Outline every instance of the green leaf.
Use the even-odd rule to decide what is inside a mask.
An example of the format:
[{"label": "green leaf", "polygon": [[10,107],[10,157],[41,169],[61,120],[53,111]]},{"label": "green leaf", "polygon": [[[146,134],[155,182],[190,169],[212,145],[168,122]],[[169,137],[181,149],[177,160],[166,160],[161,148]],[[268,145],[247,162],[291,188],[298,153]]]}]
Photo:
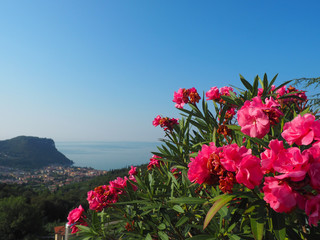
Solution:
[{"label": "green leaf", "polygon": [[163,231],[159,231],[158,233],[158,237],[159,236],[161,240],[169,240],[169,239],[168,235],[164,232]]},{"label": "green leaf", "polygon": [[285,218],[284,214],[278,213],[277,213],[273,211],[272,214],[272,221],[273,231],[275,235],[277,240],[285,240],[286,234]]},{"label": "green leaf", "polygon": [[216,238],[211,237],[213,236],[207,235],[201,234],[203,235],[196,235],[190,238],[187,239],[194,240],[215,240]]},{"label": "green leaf", "polygon": [[271,81],[269,85],[268,93],[271,89],[272,87],[272,86],[274,83],[278,75],[277,73]]},{"label": "green leaf", "polygon": [[76,225],[81,231],[86,232],[93,232],[90,230],[92,229],[86,226],[80,225]]},{"label": "green leaf", "polygon": [[175,226],[178,227],[182,225],[188,221],[189,219],[190,218],[186,216],[182,216],[178,221]]},{"label": "green leaf", "polygon": [[204,221],[204,224],[203,229],[205,229],[207,227],[211,220],[220,209],[226,204],[231,201],[234,197],[233,195],[228,195],[224,194],[226,195],[222,195],[223,197],[218,199],[213,205],[208,212]]},{"label": "green leaf", "polygon": [[167,203],[175,203],[184,204],[182,203],[187,204],[202,204],[207,201],[204,199],[192,197],[183,197],[179,198],[176,198],[168,200]]},{"label": "green leaf", "polygon": [[148,233],[145,239],[146,240],[152,240],[152,238],[150,234]]},{"label": "green leaf", "polygon": [[252,97],[256,96],[258,92],[258,88],[259,76],[257,75],[254,80],[252,92],[251,98]]},{"label": "green leaf", "polygon": [[232,240],[241,240],[241,237],[238,236],[234,234],[230,235],[228,235],[229,239]]},{"label": "green leaf", "polygon": [[184,213],[184,210],[180,207],[182,206],[176,205],[175,205],[171,208],[174,210],[180,213]]},{"label": "green leaf", "polygon": [[252,92],[253,87],[252,86],[240,73],[240,79],[243,84],[248,90]]},{"label": "green leaf", "polygon": [[261,221],[259,220],[261,219],[250,218],[250,223],[252,232],[255,239],[256,240],[262,240],[264,235],[264,225],[265,223]]},{"label": "green leaf", "polygon": [[226,125],[229,129],[237,131],[240,131],[241,129],[241,127],[237,125]]},{"label": "green leaf", "polygon": [[228,96],[221,95],[221,98],[227,102],[233,105],[239,106],[238,105],[238,103],[230,97]]},{"label": "green leaf", "polygon": [[166,227],[167,226],[163,223],[161,223],[158,227],[159,230],[164,230]]}]

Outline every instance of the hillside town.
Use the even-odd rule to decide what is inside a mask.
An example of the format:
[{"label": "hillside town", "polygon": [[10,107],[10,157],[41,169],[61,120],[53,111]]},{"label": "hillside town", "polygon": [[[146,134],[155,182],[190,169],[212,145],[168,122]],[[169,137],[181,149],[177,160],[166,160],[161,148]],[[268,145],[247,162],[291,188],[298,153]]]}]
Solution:
[{"label": "hillside town", "polygon": [[37,186],[43,186],[47,187],[51,191],[53,191],[60,187],[71,183],[78,182],[97,176],[106,174],[108,171],[101,170],[97,170],[92,168],[80,167],[53,166],[50,166],[36,170],[22,170],[14,168],[0,166],[0,183],[19,184],[27,184]]}]

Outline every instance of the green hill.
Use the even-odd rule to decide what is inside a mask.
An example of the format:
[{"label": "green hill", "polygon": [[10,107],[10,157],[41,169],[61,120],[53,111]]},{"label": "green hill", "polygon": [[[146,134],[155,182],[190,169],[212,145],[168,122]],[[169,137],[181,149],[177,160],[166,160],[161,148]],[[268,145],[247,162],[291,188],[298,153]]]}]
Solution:
[{"label": "green hill", "polygon": [[54,141],[51,139],[26,136],[21,136],[6,140],[0,141],[0,165],[10,167],[28,169],[35,169],[44,167],[50,165],[64,165],[69,166],[73,164],[73,161],[70,160],[64,155],[56,149]]}]

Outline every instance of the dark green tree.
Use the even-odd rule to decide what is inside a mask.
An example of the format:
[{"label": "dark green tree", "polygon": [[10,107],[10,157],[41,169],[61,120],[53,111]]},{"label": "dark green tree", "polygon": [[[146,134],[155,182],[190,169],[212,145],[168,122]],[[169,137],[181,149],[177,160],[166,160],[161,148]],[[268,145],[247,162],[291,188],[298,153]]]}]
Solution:
[{"label": "dark green tree", "polygon": [[36,239],[36,235],[41,227],[41,219],[39,218],[39,214],[36,207],[31,205],[28,199],[22,196],[20,197],[13,197],[5,198],[0,200],[0,240],[32,239]]}]

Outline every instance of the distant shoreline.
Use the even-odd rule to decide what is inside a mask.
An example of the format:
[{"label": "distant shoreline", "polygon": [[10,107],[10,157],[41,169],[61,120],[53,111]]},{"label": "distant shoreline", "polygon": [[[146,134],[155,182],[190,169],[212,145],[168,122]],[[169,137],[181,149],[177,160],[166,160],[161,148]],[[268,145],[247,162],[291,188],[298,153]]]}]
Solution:
[{"label": "distant shoreline", "polygon": [[138,165],[148,163],[150,158],[152,157],[152,152],[157,152],[158,150],[156,146],[158,146],[162,143],[158,141],[152,142],[114,141],[56,141],[56,148],[67,157],[74,162],[73,166],[86,167],[91,167],[100,170],[106,170],[117,169],[134,165]]}]

